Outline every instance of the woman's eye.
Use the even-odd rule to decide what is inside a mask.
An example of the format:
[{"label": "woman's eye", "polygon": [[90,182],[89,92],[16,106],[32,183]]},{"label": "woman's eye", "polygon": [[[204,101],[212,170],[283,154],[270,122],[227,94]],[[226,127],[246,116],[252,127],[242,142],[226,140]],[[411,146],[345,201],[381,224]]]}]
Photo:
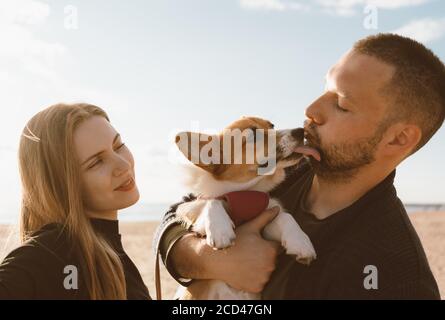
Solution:
[{"label": "woman's eye", "polygon": [[[103,163],[103,159],[98,159],[87,168],[90,169],[91,169],[102,163]],[[115,150],[116,151],[118,151],[122,149],[125,145],[125,143],[122,143],[122,144],[118,146]]]},{"label": "woman's eye", "polygon": [[90,169],[97,166],[99,164],[103,162],[103,160],[101,159],[99,159],[96,161],[88,167]]},{"label": "woman's eye", "polygon": [[118,150],[122,149],[125,145],[125,143],[123,143],[119,146],[118,146],[116,150]]}]

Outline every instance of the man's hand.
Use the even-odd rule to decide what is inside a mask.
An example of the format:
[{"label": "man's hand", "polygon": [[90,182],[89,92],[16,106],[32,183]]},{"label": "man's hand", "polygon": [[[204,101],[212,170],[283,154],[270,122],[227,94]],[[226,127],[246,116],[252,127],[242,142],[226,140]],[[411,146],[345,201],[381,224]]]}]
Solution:
[{"label": "man's hand", "polygon": [[277,216],[280,208],[274,208],[265,211],[254,219],[242,225],[236,229],[236,238],[234,246],[223,250],[215,250],[206,244],[205,239],[199,239],[191,233],[181,238],[174,246],[171,251],[170,258],[176,271],[184,278],[201,279],[216,279],[224,281],[234,288],[254,293],[260,293],[268,281],[275,268],[277,256],[282,249],[279,243],[271,241],[264,240],[261,235],[263,228]]}]

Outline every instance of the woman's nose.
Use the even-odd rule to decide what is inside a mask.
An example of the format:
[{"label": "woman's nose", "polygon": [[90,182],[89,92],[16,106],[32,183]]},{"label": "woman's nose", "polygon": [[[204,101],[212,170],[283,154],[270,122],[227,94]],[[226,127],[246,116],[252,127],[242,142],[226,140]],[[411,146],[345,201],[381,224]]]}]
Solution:
[{"label": "woman's nose", "polygon": [[116,159],[116,163],[113,171],[113,175],[116,177],[118,177],[125,173],[127,173],[131,168],[131,164],[128,160],[121,156],[118,156]]}]

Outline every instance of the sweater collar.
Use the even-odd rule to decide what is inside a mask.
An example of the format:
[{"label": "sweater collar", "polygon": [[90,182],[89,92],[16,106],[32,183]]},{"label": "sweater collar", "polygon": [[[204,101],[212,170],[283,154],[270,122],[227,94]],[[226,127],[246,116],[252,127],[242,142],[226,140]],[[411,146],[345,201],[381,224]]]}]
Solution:
[{"label": "sweater collar", "polygon": [[[321,222],[326,222],[335,219],[340,216],[352,212],[362,211],[369,203],[382,201],[385,194],[389,194],[395,196],[396,192],[393,186],[394,180],[396,173],[395,168],[388,176],[375,186],[372,188],[364,195],[352,204],[349,206],[324,219],[320,220],[317,219],[311,214],[312,219]],[[313,179],[314,175],[313,171],[310,169],[310,177],[307,181],[307,186],[305,192],[304,192],[300,202],[300,211],[308,213],[304,207],[304,203]]]},{"label": "sweater collar", "polygon": [[91,218],[90,220],[93,227],[95,231],[99,232],[106,236],[115,237],[119,235],[119,221],[117,220],[110,220],[94,218]]}]

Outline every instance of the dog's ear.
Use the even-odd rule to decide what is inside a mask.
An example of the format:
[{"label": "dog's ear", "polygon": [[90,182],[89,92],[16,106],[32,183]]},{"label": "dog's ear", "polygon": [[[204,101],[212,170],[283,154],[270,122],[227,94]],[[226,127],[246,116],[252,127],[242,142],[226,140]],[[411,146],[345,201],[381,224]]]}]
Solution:
[{"label": "dog's ear", "polygon": [[175,142],[178,148],[187,159],[195,165],[213,174],[217,175],[223,171],[224,164],[222,164],[223,160],[221,146],[220,135],[210,135],[201,133],[189,132],[179,132],[175,138]]},{"label": "dog's ear", "polygon": [[178,148],[185,157],[190,161],[196,164],[201,163],[200,154],[204,146],[212,140],[211,138],[212,136],[206,134],[187,131],[185,132],[181,132],[177,134],[175,138],[175,142]]}]

